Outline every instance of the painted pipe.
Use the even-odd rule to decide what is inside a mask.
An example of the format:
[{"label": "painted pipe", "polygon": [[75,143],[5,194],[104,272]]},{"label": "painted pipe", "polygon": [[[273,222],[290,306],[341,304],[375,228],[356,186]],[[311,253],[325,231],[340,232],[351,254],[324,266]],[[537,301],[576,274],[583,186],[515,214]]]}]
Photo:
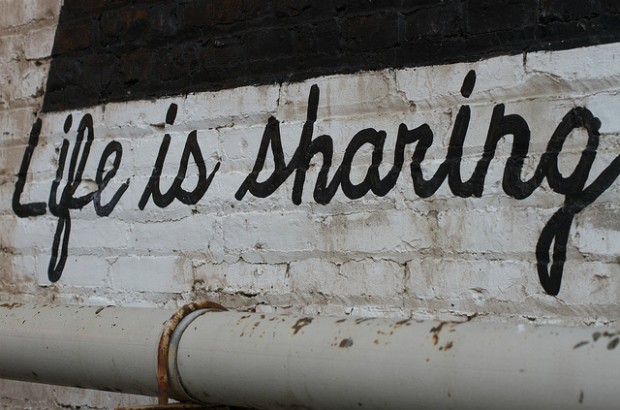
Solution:
[{"label": "painted pipe", "polygon": [[158,391],[157,374],[157,358],[158,344],[164,323],[172,316],[173,310],[134,308],[70,306],[32,306],[12,304],[0,306],[0,377],[7,379],[156,396]]},{"label": "painted pipe", "polygon": [[[420,322],[385,318],[317,317],[266,315],[253,313],[196,311],[182,319],[171,336],[169,347],[170,397],[189,397],[195,402],[275,409],[364,409],[455,408],[462,409],[617,408],[620,398],[620,332],[606,328],[579,328],[479,322]],[[173,311],[139,308],[50,307],[41,308],[17,306],[12,308],[0,307],[0,377],[13,379],[153,395],[157,395],[156,356],[162,329]]]}]

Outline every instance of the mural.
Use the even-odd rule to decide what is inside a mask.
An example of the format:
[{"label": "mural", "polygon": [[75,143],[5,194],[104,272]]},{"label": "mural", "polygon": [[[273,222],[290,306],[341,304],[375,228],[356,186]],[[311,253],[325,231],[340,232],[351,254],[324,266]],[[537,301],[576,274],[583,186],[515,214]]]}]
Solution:
[{"label": "mural", "polygon": [[[387,196],[395,185],[405,163],[405,147],[416,144],[409,164],[413,190],[421,198],[430,198],[446,180],[451,192],[458,197],[482,197],[485,179],[499,141],[506,136],[512,136],[512,150],[504,169],[502,186],[505,194],[517,200],[527,199],[546,180],[553,191],[564,196],[564,203],[545,224],[535,247],[540,284],[548,295],[556,295],[560,292],[568,239],[574,216],[592,203],[614,183],[620,173],[620,154],[586,187],[599,144],[601,122],[585,107],[575,107],[565,114],[548,140],[547,147],[532,177],[524,180],[522,176],[523,165],[529,151],[531,131],[525,119],[517,114],[505,114],[505,107],[502,103],[494,106],[482,155],[469,179],[463,180],[461,172],[464,145],[471,118],[471,109],[467,104],[460,107],[453,125],[445,159],[432,177],[425,176],[422,170],[427,150],[433,145],[434,133],[427,122],[411,130],[404,122],[399,125],[391,168],[384,176],[380,175],[379,168],[383,161],[386,131],[367,128],[356,133],[347,145],[342,161],[328,181],[334,155],[333,140],[329,135],[313,136],[320,96],[320,88],[313,84],[309,94],[306,120],[302,128],[297,147],[288,162],[282,146],[279,121],[271,116],[267,122],[253,168],[234,195],[241,202],[248,193],[261,199],[271,196],[295,173],[291,201],[300,205],[307,172],[313,158],[319,153],[323,161],[312,195],[317,204],[328,205],[339,188],[350,200],[362,198],[370,192],[379,197]],[[60,279],[67,259],[71,226],[70,210],[82,208],[92,202],[98,216],[109,216],[131,182],[125,181],[106,204],[101,204],[101,194],[121,165],[123,146],[117,141],[109,142],[101,156],[96,173],[97,190],[82,196],[76,196],[94,137],[93,122],[91,114],[85,114],[78,125],[67,172],[65,168],[71,143],[67,138],[63,140],[55,179],[51,185],[48,207],[51,214],[58,218],[48,270],[49,281],[55,282]],[[164,136],[149,180],[138,203],[139,209],[143,210],[150,199],[160,208],[165,208],[175,200],[187,205],[196,204],[203,198],[220,167],[220,161],[209,174],[198,140],[197,131],[193,129],[187,137],[174,182],[163,193],[160,178],[171,140],[169,133]],[[37,146],[41,131],[41,119],[32,126],[28,145],[24,152],[13,196],[13,210],[19,218],[46,214],[46,203],[22,203],[21,199],[33,153]],[[587,131],[587,143],[570,176],[563,175],[558,166],[558,158],[569,135],[578,128]],[[350,175],[353,159],[364,145],[372,145],[372,158],[362,182],[353,183]],[[183,188],[190,159],[197,165],[198,172],[196,186],[190,191]],[[476,74],[472,69],[465,78],[460,93],[468,99],[476,84]],[[273,156],[274,168],[270,175],[260,181],[270,149]],[[174,124],[178,107],[171,103],[166,116],[166,124]],[[73,117],[69,113],[64,125],[64,134],[71,132]],[[113,156],[113,167],[105,172],[104,165]],[[64,184],[58,200],[59,188],[64,178]]]},{"label": "mural", "polygon": [[[0,186],[2,201],[0,296],[7,305],[21,304],[176,307],[193,300],[215,300],[232,310],[315,316],[396,317],[406,320],[466,321],[476,318],[493,323],[580,326],[615,325],[620,318],[620,116],[620,7],[613,1],[513,1],[427,0],[423,1],[231,0],[138,1],[35,0],[10,2],[2,7],[0,73]],[[87,393],[2,382],[2,400],[9,406],[122,408],[129,402]]]}]

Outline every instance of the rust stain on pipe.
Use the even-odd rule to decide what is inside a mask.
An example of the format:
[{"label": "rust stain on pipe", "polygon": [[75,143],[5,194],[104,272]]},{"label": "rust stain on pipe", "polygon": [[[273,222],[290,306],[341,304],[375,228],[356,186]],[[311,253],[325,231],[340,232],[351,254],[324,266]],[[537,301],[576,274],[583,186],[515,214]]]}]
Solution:
[{"label": "rust stain on pipe", "polygon": [[4,308],[11,309],[18,307],[22,307],[24,305],[21,303],[3,303],[5,304],[0,304],[0,307]]},{"label": "rust stain on pipe", "polygon": [[185,305],[172,315],[168,321],[164,323],[164,328],[159,342],[157,359],[158,399],[159,406],[168,405],[169,391],[169,377],[168,358],[169,354],[170,340],[175,330],[182,319],[191,313],[197,310],[218,311],[226,311],[226,308],[214,302],[206,301],[200,302],[193,302]]},{"label": "rust stain on pipe", "polygon": [[433,345],[437,345],[439,341],[439,335],[444,325],[445,325],[449,322],[442,321],[436,326],[431,328],[430,333],[432,333],[432,343]]},{"label": "rust stain on pipe", "polygon": [[305,318],[300,318],[292,327],[293,331],[293,335],[295,335],[304,327],[310,324],[313,320],[313,318],[309,317],[303,317]]},{"label": "rust stain on pipe", "polygon": [[348,348],[352,346],[353,344],[353,339],[351,338],[345,338],[347,339],[342,339],[338,346],[341,348]]},{"label": "rust stain on pipe", "polygon": [[398,328],[404,325],[409,326],[411,326],[411,323],[412,319],[410,318],[406,319],[404,319],[399,321],[395,323],[393,327],[396,328]]},{"label": "rust stain on pipe", "polygon": [[582,341],[574,345],[573,349],[577,349],[590,343],[588,342],[590,341]]}]

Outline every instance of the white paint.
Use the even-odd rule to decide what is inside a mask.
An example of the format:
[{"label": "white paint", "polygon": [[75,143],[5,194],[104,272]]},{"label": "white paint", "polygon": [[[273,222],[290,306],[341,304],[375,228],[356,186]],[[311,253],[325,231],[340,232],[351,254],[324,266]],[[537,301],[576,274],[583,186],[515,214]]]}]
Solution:
[{"label": "white paint", "polygon": [[[114,304],[134,303],[137,291],[142,302],[156,304],[165,300],[175,303],[200,297],[223,298],[236,307],[267,303],[277,311],[300,311],[305,305],[378,307],[401,315],[428,309],[436,314],[484,314],[495,318],[524,316],[569,322],[595,320],[600,316],[615,319],[618,299],[616,226],[605,221],[616,216],[617,183],[576,218],[571,234],[562,290],[558,298],[546,296],[537,279],[534,251],[541,229],[565,198],[549,190],[546,182],[530,197],[520,202],[507,196],[501,186],[502,173],[513,144],[501,141],[487,176],[482,198],[456,198],[445,182],[431,198],[421,198],[414,192],[406,161],[395,188],[383,199],[371,193],[358,200],[348,200],[340,189],[328,206],[315,203],[312,193],[321,162],[316,156],[307,175],[301,206],[291,202],[293,176],[269,198],[255,198],[249,193],[239,202],[233,195],[252,169],[268,117],[278,118],[287,162],[296,148],[305,116],[310,85],[319,84],[321,95],[314,137],[325,133],[334,139],[335,154],[330,177],[341,162],[344,150],[357,131],[370,127],[387,133],[382,173],[388,171],[400,122],[412,129],[427,122],[436,137],[422,166],[427,179],[443,161],[458,107],[468,103],[472,106],[472,119],[465,142],[462,173],[467,178],[481,154],[494,104],[505,103],[507,112],[523,116],[533,133],[525,172],[531,174],[556,126],[571,108],[584,105],[603,121],[598,157],[588,182],[592,182],[616,155],[620,122],[613,114],[620,106],[610,86],[620,75],[610,64],[591,73],[589,64],[569,64],[578,52],[587,60],[613,60],[620,51],[618,44],[591,48],[559,52],[497,58],[476,63],[327,77],[281,86],[250,87],[152,101],[124,103],[44,115],[41,142],[35,150],[22,202],[47,202],[66,115],[74,115],[74,130],[85,113],[94,116],[95,138],[83,179],[94,181],[97,161],[107,143],[118,140],[124,150],[119,172],[103,193],[105,203],[126,179],[131,186],[108,218],[97,217],[91,205],[73,212],[69,257],[61,280],[52,286],[61,300],[103,298]],[[197,205],[188,206],[176,201],[162,210],[149,201],[143,211],[137,208],[165,132],[173,137],[163,170],[162,188],[165,192],[177,170],[186,137],[195,129],[209,174],[219,161],[221,166],[206,194]],[[57,219],[50,215],[25,219],[16,218],[5,200],[2,220],[12,228],[3,233],[3,243],[16,254],[36,257],[35,284],[47,286],[46,269]],[[567,141],[560,156],[560,171],[570,174],[585,144],[584,132],[575,132]],[[26,139],[2,146],[6,174],[16,173]],[[354,184],[363,180],[372,152],[365,147],[356,154],[351,175]],[[469,100],[458,93],[466,72],[477,71],[477,84]],[[180,105],[175,125],[162,127],[169,104]],[[4,198],[12,198],[14,176],[2,188]],[[260,176],[264,180],[274,167],[270,158]],[[191,191],[197,178],[189,176],[182,186]],[[30,124],[21,122],[18,132],[27,135]],[[571,88],[558,81],[564,75]],[[82,194],[96,188],[82,186]],[[605,286],[591,284],[605,278]],[[197,169],[190,162],[189,175]]]},{"label": "white paint", "polygon": [[[528,199],[518,201],[505,195],[500,182],[512,146],[510,141],[501,142],[489,169],[482,198],[456,198],[445,182],[433,197],[420,199],[413,190],[407,159],[395,188],[383,198],[370,194],[358,200],[348,200],[340,189],[329,205],[317,205],[311,195],[321,163],[317,155],[306,179],[301,206],[291,202],[293,176],[269,198],[256,198],[248,193],[241,202],[233,196],[253,166],[267,119],[273,115],[279,120],[287,162],[296,148],[306,113],[310,85],[318,84],[321,93],[314,135],[329,134],[334,141],[333,175],[351,138],[361,129],[372,128],[387,132],[384,160],[390,162],[400,122],[412,129],[427,122],[436,137],[423,165],[426,178],[443,162],[457,111],[463,103],[472,105],[472,119],[465,142],[462,172],[466,179],[481,154],[493,106],[503,102],[507,113],[525,117],[533,134],[525,170],[531,174],[561,118],[576,105],[586,107],[601,120],[601,141],[588,184],[620,153],[620,65],[620,44],[496,58],[472,63],[323,77],[291,85],[250,87],[150,101],[141,101],[42,115],[43,131],[33,157],[22,202],[47,201],[63,136],[62,127],[68,113],[74,116],[73,132],[84,114],[93,115],[96,136],[83,179],[94,180],[96,167],[105,145],[114,139],[123,145],[123,159],[117,175],[104,192],[104,203],[127,178],[131,186],[108,218],[97,217],[91,205],[71,213],[73,223],[67,264],[60,282],[49,284],[47,270],[57,218],[50,215],[17,219],[11,208],[15,179],[31,126],[43,102],[39,92],[45,85],[59,2],[34,2],[7,2],[0,4],[0,41],[6,51],[0,57],[0,228],[0,300],[10,302],[45,301],[59,303],[174,307],[191,299],[210,298],[232,308],[253,308],[263,312],[371,316],[412,316],[431,320],[477,315],[493,321],[602,324],[618,322],[620,294],[618,181],[574,219],[560,296],[546,296],[537,278],[534,249],[542,228],[565,199],[543,183]],[[171,133],[172,142],[164,168],[164,190],[176,172],[186,136],[195,129],[209,174],[219,160],[221,166],[204,198],[193,207],[176,202],[162,210],[149,201],[143,212],[137,207],[165,132]],[[560,157],[562,172],[571,172],[586,140],[577,133],[567,141]],[[361,149],[355,159],[351,179],[361,181],[370,158],[370,149]],[[469,100],[459,95],[461,84],[469,69],[477,72],[476,86]],[[179,104],[176,124],[161,129],[169,104]]]},{"label": "white paint", "polygon": [[[615,352],[620,340],[618,331],[606,328],[546,326],[472,321],[415,321],[411,319],[281,315],[197,309],[195,305],[185,306],[187,314],[173,326],[167,321],[175,310],[139,308],[56,306],[0,306],[0,333],[0,377],[72,386],[77,385],[100,389],[158,395],[162,405],[169,397],[191,399],[203,403],[222,403],[250,408],[273,409],[303,408],[324,409],[367,408],[371,409],[436,408],[519,409],[557,408],[580,409],[584,406],[595,409],[613,408],[620,398],[618,390],[620,357]],[[157,349],[163,322],[169,331],[168,368],[168,388],[164,398],[157,384]]]}]

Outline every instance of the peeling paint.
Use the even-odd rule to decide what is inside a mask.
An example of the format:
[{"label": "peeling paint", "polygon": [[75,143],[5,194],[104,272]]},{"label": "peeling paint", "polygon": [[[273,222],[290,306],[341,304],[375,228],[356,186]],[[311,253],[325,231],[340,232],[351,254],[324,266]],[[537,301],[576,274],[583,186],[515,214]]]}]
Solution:
[{"label": "peeling paint", "polygon": [[3,303],[5,304],[0,304],[0,307],[7,308],[7,309],[11,309],[23,306],[23,303]]},{"label": "peeling paint", "polygon": [[339,346],[341,348],[348,348],[352,346],[353,344],[353,339],[351,338],[345,338],[340,341]]},{"label": "peeling paint", "polygon": [[580,341],[582,342],[578,342],[573,348],[573,349],[577,349],[590,343],[588,342],[590,341]]},{"label": "peeling paint", "polygon": [[310,324],[313,320],[313,318],[309,317],[305,317],[297,320],[297,321],[292,327],[293,331],[293,335],[295,335],[304,327]]},{"label": "peeling paint", "polygon": [[435,326],[430,329],[430,333],[432,333],[432,343],[433,345],[437,345],[439,341],[439,334],[444,326],[449,322],[447,322],[443,321],[438,324],[440,325]]}]

